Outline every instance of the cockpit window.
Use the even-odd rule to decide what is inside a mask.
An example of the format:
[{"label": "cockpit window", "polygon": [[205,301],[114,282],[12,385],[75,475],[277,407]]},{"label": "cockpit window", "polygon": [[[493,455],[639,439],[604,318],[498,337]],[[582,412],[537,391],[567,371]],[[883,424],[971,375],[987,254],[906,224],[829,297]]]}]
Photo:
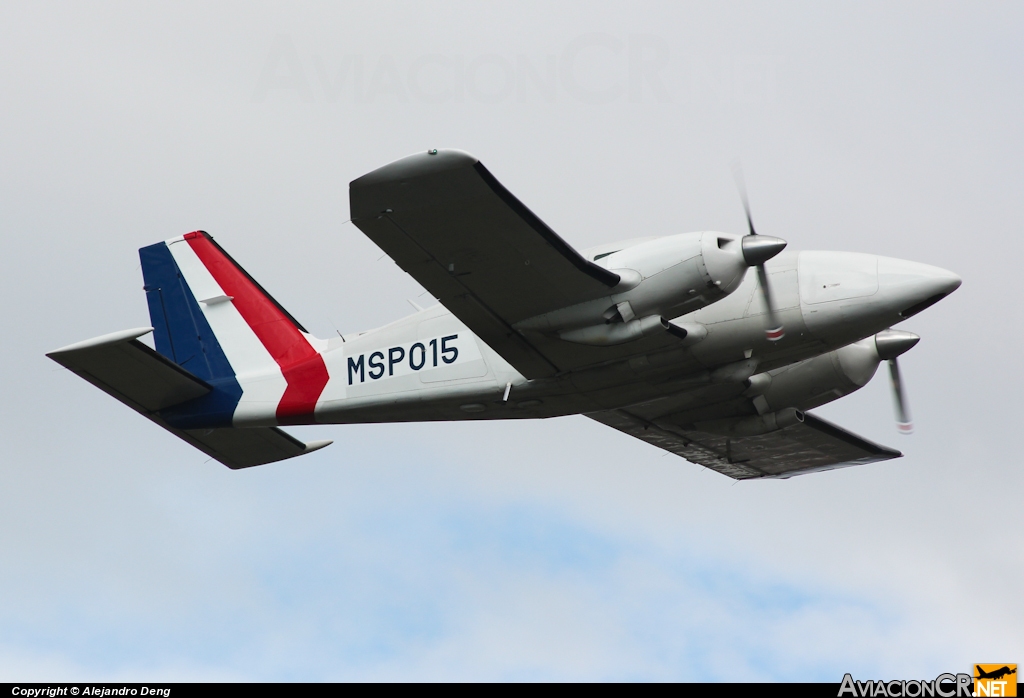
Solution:
[{"label": "cockpit window", "polygon": [[616,253],[617,252],[622,250],[615,250],[613,251],[607,252],[599,254],[595,256],[594,255],[593,261],[597,261],[598,260]]}]

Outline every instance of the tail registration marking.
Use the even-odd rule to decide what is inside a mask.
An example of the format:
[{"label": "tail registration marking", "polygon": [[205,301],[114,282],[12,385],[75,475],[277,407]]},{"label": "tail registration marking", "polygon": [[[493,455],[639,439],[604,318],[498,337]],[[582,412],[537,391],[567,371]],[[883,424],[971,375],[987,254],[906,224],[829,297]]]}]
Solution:
[{"label": "tail registration marking", "polygon": [[371,381],[398,376],[414,374],[422,370],[429,370],[480,358],[478,350],[471,337],[460,337],[460,332],[454,334],[408,343],[346,357],[347,384],[365,383],[368,377]]}]

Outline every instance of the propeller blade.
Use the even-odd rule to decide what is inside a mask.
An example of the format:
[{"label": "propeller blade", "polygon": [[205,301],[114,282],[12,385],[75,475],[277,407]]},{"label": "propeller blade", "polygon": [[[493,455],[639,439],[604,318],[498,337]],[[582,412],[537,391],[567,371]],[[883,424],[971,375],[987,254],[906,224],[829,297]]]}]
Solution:
[{"label": "propeller blade", "polygon": [[733,164],[733,171],[736,184],[744,208],[749,228],[749,235],[757,235],[752,219],[751,211],[747,194],[742,168],[739,162]]},{"label": "propeller blade", "polygon": [[784,336],[784,328],[777,316],[768,280],[768,275],[763,264],[759,264],[757,268],[760,285],[764,298],[767,311],[767,326],[765,330],[765,334],[767,339],[772,342],[781,340]]},{"label": "propeller blade", "polygon": [[765,301],[767,326],[765,330],[766,338],[773,343],[784,338],[784,328],[778,317],[772,296],[767,273],[763,264],[783,250],[787,243],[780,239],[768,236],[758,236],[754,226],[741,165],[737,162],[732,167],[738,191],[743,205],[749,228],[749,235],[745,236],[742,242],[744,258],[749,265],[756,266],[761,290]]},{"label": "propeller blade", "polygon": [[888,360],[895,407],[898,431],[903,434],[911,434],[913,431],[913,425],[906,402],[897,359],[893,358]]}]

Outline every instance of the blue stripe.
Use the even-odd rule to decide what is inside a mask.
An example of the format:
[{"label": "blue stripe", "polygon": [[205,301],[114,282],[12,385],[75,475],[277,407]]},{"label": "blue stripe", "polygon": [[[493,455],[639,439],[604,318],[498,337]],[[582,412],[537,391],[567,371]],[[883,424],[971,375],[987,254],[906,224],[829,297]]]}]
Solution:
[{"label": "blue stripe", "polygon": [[161,411],[160,415],[172,426],[185,429],[230,426],[235,409],[242,395],[242,389],[222,348],[166,244],[162,242],[139,249],[156,351],[215,388],[211,393],[183,404]]}]

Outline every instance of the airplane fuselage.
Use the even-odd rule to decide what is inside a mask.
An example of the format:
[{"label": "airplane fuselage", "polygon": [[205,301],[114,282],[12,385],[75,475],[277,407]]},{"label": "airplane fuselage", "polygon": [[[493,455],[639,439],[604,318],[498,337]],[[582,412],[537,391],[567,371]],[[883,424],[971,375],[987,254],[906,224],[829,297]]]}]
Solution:
[{"label": "airplane fuselage", "polygon": [[[682,326],[690,328],[691,341],[549,378],[528,380],[440,304],[376,329],[323,341],[322,355],[329,377],[312,413],[291,418],[288,423],[341,423],[534,418],[592,412],[666,398],[676,410],[690,402],[701,407],[694,418],[734,416],[713,407],[748,392],[760,375],[834,352],[892,326],[928,303],[944,296],[960,283],[956,275],[928,265],[857,253],[785,251],[767,263],[771,286],[787,334],[781,342],[767,342],[764,333],[764,307],[755,274],[742,274],[731,289],[713,288],[722,297],[677,319]],[[233,420],[234,427],[277,425],[276,401],[260,401],[259,389],[245,389]],[[860,366],[844,367],[839,357],[828,363],[840,365],[827,387],[833,400],[861,386],[871,375],[850,377],[845,372],[873,374],[878,359],[866,355]],[[655,257],[667,258],[663,239],[626,247],[633,259],[620,252],[598,257],[597,264],[610,268],[635,267],[644,247],[653,247]],[[675,256],[675,265],[686,264],[685,250],[699,249],[698,234],[672,237],[685,252]],[[275,378],[239,375],[243,389]],[[659,279],[654,273],[633,285],[634,290]],[[684,310],[689,289],[671,307]],[[182,423],[191,429],[203,425]]]}]

